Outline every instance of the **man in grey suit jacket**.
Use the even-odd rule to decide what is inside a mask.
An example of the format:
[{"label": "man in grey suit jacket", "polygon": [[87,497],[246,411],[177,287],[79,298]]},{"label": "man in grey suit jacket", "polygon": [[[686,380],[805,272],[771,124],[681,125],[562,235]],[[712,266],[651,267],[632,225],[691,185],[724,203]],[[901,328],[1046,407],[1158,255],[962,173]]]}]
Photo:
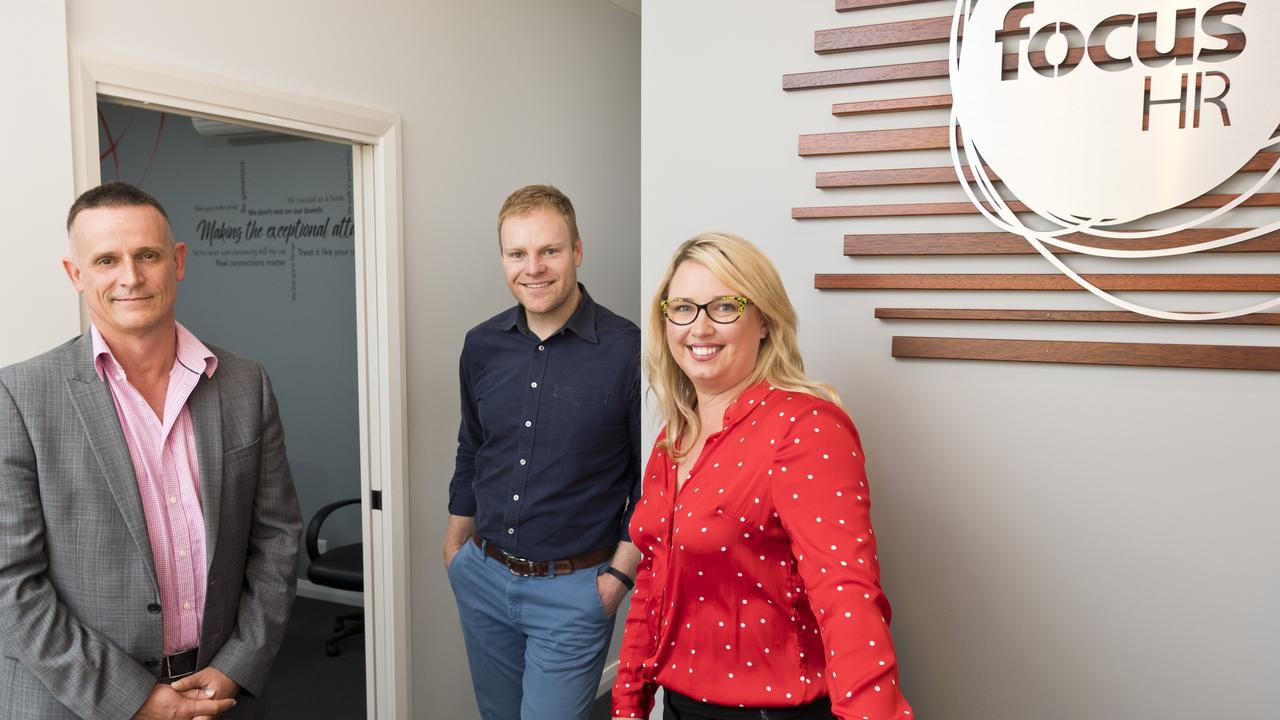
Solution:
[{"label": "man in grey suit jacket", "polygon": [[[233,717],[263,717],[267,672],[278,649],[294,597],[300,517],[276,405],[266,373],[258,364],[200,343],[173,318],[177,284],[185,271],[185,246],[174,242],[164,211],[153,198],[123,183],[110,183],[80,196],[67,219],[72,252],[63,265],[88,307],[93,330],[38,357],[0,370],[0,719],[19,720]],[[175,438],[147,464],[144,425]],[[173,535],[155,531],[176,517],[184,518]],[[203,577],[201,593],[174,584]],[[183,634],[197,645],[165,652]],[[193,353],[206,364],[189,367]],[[192,517],[172,515],[188,508]]]}]

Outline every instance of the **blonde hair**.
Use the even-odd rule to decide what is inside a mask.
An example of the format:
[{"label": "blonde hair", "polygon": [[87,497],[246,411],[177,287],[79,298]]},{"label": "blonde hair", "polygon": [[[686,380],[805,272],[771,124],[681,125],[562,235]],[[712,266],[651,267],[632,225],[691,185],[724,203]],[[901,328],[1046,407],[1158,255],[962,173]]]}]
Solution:
[{"label": "blonde hair", "polygon": [[574,207],[569,198],[557,188],[548,184],[527,185],[511,193],[505,201],[498,216],[497,227],[499,234],[499,245],[501,249],[500,233],[503,222],[509,217],[523,215],[544,207],[555,211],[565,220],[570,232],[571,244],[576,246],[580,240]]},{"label": "blonde hair", "polygon": [[657,398],[659,412],[668,429],[662,446],[677,461],[685,454],[676,447],[676,441],[686,437],[696,437],[700,430],[695,389],[673,358],[666,343],[666,322],[659,304],[666,298],[673,274],[682,263],[690,261],[704,265],[722,282],[748,298],[761,314],[769,333],[763,338],[749,385],[764,380],[776,388],[811,393],[840,405],[839,395],[830,385],[806,377],[797,342],[797,317],[776,268],[758,248],[743,238],[728,233],[708,232],[698,235],[680,245],[672,257],[650,305],[648,322],[651,341],[645,349],[645,366],[651,390]]}]

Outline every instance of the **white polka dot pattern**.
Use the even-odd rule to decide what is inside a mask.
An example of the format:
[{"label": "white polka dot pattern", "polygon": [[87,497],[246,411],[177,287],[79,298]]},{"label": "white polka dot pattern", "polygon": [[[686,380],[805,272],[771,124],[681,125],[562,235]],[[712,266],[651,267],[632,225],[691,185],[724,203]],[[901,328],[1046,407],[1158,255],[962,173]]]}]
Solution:
[{"label": "white polka dot pattern", "polygon": [[[647,717],[658,685],[717,704],[755,706],[800,705],[829,694],[836,717],[887,720],[913,717],[897,683],[897,665],[888,628],[890,608],[881,589],[862,453],[855,428],[840,407],[805,393],[774,389],[763,383],[749,389],[725,412],[723,430],[711,435],[678,493],[671,457],[655,446],[645,473],[644,498],[631,520],[632,540],[645,549],[620,651],[618,678],[612,693],[615,717]],[[665,525],[672,529],[665,539],[651,530]]]}]

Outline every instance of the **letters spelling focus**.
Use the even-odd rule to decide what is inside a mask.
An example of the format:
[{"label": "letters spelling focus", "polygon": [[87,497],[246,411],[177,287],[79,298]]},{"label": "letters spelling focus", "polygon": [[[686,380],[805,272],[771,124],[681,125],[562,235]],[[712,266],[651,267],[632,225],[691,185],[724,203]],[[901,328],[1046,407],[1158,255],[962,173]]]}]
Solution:
[{"label": "letters spelling focus", "polygon": [[[1193,8],[1178,10],[1175,17],[1164,18],[1160,12],[1141,14],[1116,14],[1102,20],[1088,33],[1086,45],[1084,33],[1077,26],[1062,21],[1045,24],[1034,32],[1020,23],[1035,10],[1035,2],[1024,2],[1011,7],[1005,17],[1004,29],[995,32],[995,41],[1002,45],[1004,54],[1015,56],[1018,61],[1008,68],[1002,65],[1000,69],[1002,81],[1019,80],[1019,70],[1023,57],[1039,75],[1049,78],[1062,77],[1076,69],[1087,55],[1094,65],[1108,65],[1121,71],[1133,66],[1135,57],[1147,68],[1162,68],[1172,61],[1178,66],[1191,62],[1224,62],[1237,56],[1245,47],[1247,38],[1243,30],[1226,22],[1226,18],[1243,16],[1247,4],[1243,2],[1218,3],[1202,13]],[[1144,77],[1142,131],[1150,129],[1150,113],[1153,106],[1178,104],[1180,110],[1179,129],[1186,129],[1189,91],[1194,86],[1193,128],[1201,127],[1201,109],[1206,102],[1219,108],[1224,127],[1232,125],[1225,98],[1230,89],[1230,78],[1221,71],[1181,73],[1179,97],[1169,99],[1152,99],[1152,75]],[[1152,51],[1143,53],[1138,36],[1140,26],[1163,22],[1175,23],[1174,36],[1168,48],[1161,48],[1159,38],[1152,45]],[[1044,53],[1045,46],[1057,36],[1062,36],[1069,48],[1059,63],[1032,62],[1031,53]],[[1131,54],[1121,57],[1112,56],[1106,45],[1109,37],[1120,29],[1128,29],[1134,38]],[[1184,17],[1195,18],[1199,29],[1188,38],[1179,38],[1176,29],[1177,19]],[[1204,82],[1211,77],[1221,79],[1223,88],[1215,97],[1205,97]],[[1205,47],[1207,38],[1221,41],[1221,47]]]}]

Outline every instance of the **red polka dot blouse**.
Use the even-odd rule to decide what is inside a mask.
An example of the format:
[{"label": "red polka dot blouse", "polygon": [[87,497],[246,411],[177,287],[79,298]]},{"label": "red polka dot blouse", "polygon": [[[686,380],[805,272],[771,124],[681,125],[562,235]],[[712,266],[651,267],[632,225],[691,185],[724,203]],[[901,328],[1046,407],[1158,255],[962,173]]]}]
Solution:
[{"label": "red polka dot blouse", "polygon": [[676,464],[656,446],[647,463],[641,499],[630,522],[631,537],[643,553],[620,654],[618,677],[612,692],[615,717],[648,717],[658,684],[701,701],[730,706],[777,707],[805,704],[829,694],[837,718],[883,720],[913,717],[898,684],[897,664],[889,631],[890,607],[879,583],[879,569],[869,513],[869,496],[859,438],[850,418],[836,405],[806,393],[774,389],[763,382],[749,389],[725,412],[723,429],[709,437],[685,484],[676,492]]}]

